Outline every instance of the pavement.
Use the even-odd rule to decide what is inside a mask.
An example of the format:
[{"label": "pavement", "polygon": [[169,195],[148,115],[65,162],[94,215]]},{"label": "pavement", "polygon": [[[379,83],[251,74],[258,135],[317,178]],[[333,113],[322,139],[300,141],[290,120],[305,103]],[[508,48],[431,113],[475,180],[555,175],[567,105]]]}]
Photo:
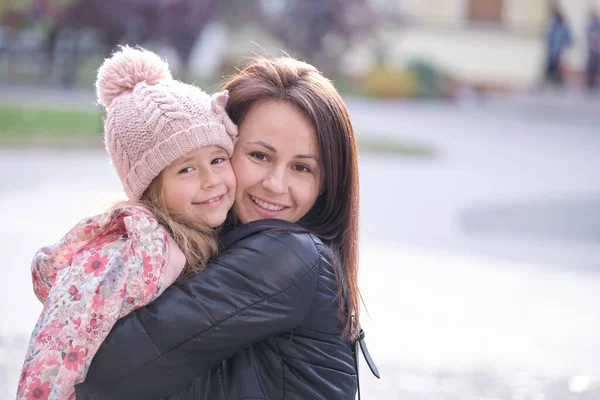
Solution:
[{"label": "pavement", "polygon": [[[361,153],[361,261],[360,284],[366,307],[362,320],[367,333],[367,343],[382,372],[382,380],[372,378],[364,364],[361,370],[364,399],[506,399],[600,399],[600,314],[596,306],[600,303],[600,115],[583,94],[572,93],[574,106],[556,109],[559,100],[522,98],[463,99],[457,103],[382,101],[346,97],[358,135],[424,142],[436,149],[436,157],[405,157]],[[53,242],[81,218],[102,209],[111,193],[120,192],[118,181],[101,148],[91,149],[0,149],[0,218],[10,228],[0,233],[4,259],[3,275],[10,281],[0,293],[0,398],[12,398],[26,344],[41,307],[32,293],[28,268],[32,253],[42,245]],[[22,102],[94,108],[94,93],[0,87],[0,101]]]}]

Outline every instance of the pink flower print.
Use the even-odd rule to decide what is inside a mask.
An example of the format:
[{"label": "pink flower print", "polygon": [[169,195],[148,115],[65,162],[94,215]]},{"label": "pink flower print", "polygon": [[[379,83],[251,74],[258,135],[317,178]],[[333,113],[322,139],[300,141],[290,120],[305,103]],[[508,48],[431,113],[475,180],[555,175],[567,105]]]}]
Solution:
[{"label": "pink flower print", "polygon": [[43,343],[47,345],[51,342],[53,337],[52,332],[49,332],[47,328],[43,330],[42,330],[37,337],[36,340],[39,343]]},{"label": "pink flower print", "polygon": [[61,361],[59,358],[57,353],[53,352],[52,354],[48,355],[48,356],[44,361],[45,365],[48,366],[57,365],[61,365]]},{"label": "pink flower print", "polygon": [[149,298],[157,288],[156,279],[152,257],[145,252],[142,252],[143,269],[144,283],[144,298]]},{"label": "pink flower print", "polygon": [[127,288],[127,283],[124,283],[124,285],[122,289],[120,291],[120,297],[122,300],[125,296]]},{"label": "pink flower print", "polygon": [[92,309],[97,312],[99,309],[105,305],[105,301],[100,294],[96,294],[92,299]]},{"label": "pink flower print", "polygon": [[68,292],[72,297],[72,299],[78,301],[82,298],[82,294],[78,292],[78,290],[76,286],[74,285],[72,285],[68,291]]},{"label": "pink flower print", "polygon": [[127,301],[128,304],[132,304],[135,300],[135,298],[131,296],[128,296]]},{"label": "pink flower print", "polygon": [[96,315],[94,312],[91,316],[92,317],[89,322],[89,323],[85,329],[89,335],[87,336],[92,337],[97,337],[99,333],[99,327],[97,322]]},{"label": "pink flower print", "polygon": [[99,224],[97,222],[93,222],[95,223],[88,225],[84,228],[84,232],[87,234],[89,234],[93,229],[97,229],[99,228]]},{"label": "pink flower print", "polygon": [[46,338],[51,340],[59,336],[63,329],[65,324],[57,320],[53,320],[52,322],[45,327],[43,329],[38,336],[37,342],[41,342]]},{"label": "pink flower print", "polygon": [[73,320],[73,324],[76,330],[78,330],[80,328],[81,322],[82,322],[81,317],[76,318],[78,319]]},{"label": "pink flower print", "polygon": [[37,376],[43,373],[46,367],[44,364],[44,360],[42,360],[34,358],[32,361],[32,365],[30,369],[30,375],[33,376]]},{"label": "pink flower print", "polygon": [[147,277],[151,276],[151,275],[153,271],[152,259],[150,255],[143,251],[142,254],[144,276]]},{"label": "pink flower print", "polygon": [[95,277],[99,277],[100,273],[104,271],[106,266],[108,262],[108,256],[104,256],[102,257],[98,254],[93,254],[84,265],[84,273],[89,274],[93,273]]},{"label": "pink flower print", "polygon": [[81,348],[81,346],[77,346],[73,347],[71,346],[67,351],[65,356],[63,360],[63,363],[66,369],[74,371],[77,371],[79,367],[83,365],[84,361],[85,353],[84,349]]},{"label": "pink flower print", "polygon": [[41,383],[40,379],[36,379],[30,384],[29,389],[26,396],[26,400],[38,400],[40,399],[47,400],[50,393],[50,383],[48,382]]},{"label": "pink flower print", "polygon": [[21,386],[25,381],[31,374],[30,368],[30,364],[28,362],[23,369],[20,376],[19,383]]}]

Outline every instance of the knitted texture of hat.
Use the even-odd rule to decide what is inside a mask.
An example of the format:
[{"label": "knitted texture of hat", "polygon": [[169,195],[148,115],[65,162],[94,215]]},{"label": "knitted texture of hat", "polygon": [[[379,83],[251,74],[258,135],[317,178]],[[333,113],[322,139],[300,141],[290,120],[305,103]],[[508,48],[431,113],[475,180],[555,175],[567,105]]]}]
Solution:
[{"label": "knitted texture of hat", "polygon": [[105,60],[99,70],[96,83],[97,97],[107,110],[104,128],[104,137],[107,150],[129,200],[139,200],[152,181],[167,166],[182,156],[198,148],[213,145],[223,147],[231,157],[238,129],[225,112],[228,96],[227,90],[210,96],[198,88],[172,79],[167,63],[150,51],[124,46],[110,58]]}]

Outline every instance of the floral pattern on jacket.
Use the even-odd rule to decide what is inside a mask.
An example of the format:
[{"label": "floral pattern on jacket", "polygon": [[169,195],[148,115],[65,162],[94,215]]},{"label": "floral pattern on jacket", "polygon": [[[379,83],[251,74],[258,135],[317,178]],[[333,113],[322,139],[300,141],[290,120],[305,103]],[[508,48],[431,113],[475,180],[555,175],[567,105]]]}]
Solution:
[{"label": "floral pattern on jacket", "polygon": [[18,386],[17,399],[75,399],[74,386],[83,381],[92,359],[100,346],[118,319],[151,302],[165,290],[180,274],[185,264],[184,256],[167,232],[148,211],[140,207],[126,206],[81,221],[56,244],[39,250],[32,261],[31,269],[34,291],[44,306],[30,340]]}]

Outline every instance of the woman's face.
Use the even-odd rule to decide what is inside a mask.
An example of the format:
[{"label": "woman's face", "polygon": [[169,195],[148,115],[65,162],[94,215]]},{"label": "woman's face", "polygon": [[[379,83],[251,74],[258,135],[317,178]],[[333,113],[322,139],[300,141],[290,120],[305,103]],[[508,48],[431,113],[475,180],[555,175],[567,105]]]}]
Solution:
[{"label": "woman's face", "polygon": [[234,210],[242,223],[268,218],[275,218],[297,223],[312,207],[319,195],[322,179],[322,171],[318,144],[314,128],[310,120],[296,107],[284,101],[266,100],[254,104],[239,127],[239,140],[235,148],[231,162],[237,178],[237,190]]}]

